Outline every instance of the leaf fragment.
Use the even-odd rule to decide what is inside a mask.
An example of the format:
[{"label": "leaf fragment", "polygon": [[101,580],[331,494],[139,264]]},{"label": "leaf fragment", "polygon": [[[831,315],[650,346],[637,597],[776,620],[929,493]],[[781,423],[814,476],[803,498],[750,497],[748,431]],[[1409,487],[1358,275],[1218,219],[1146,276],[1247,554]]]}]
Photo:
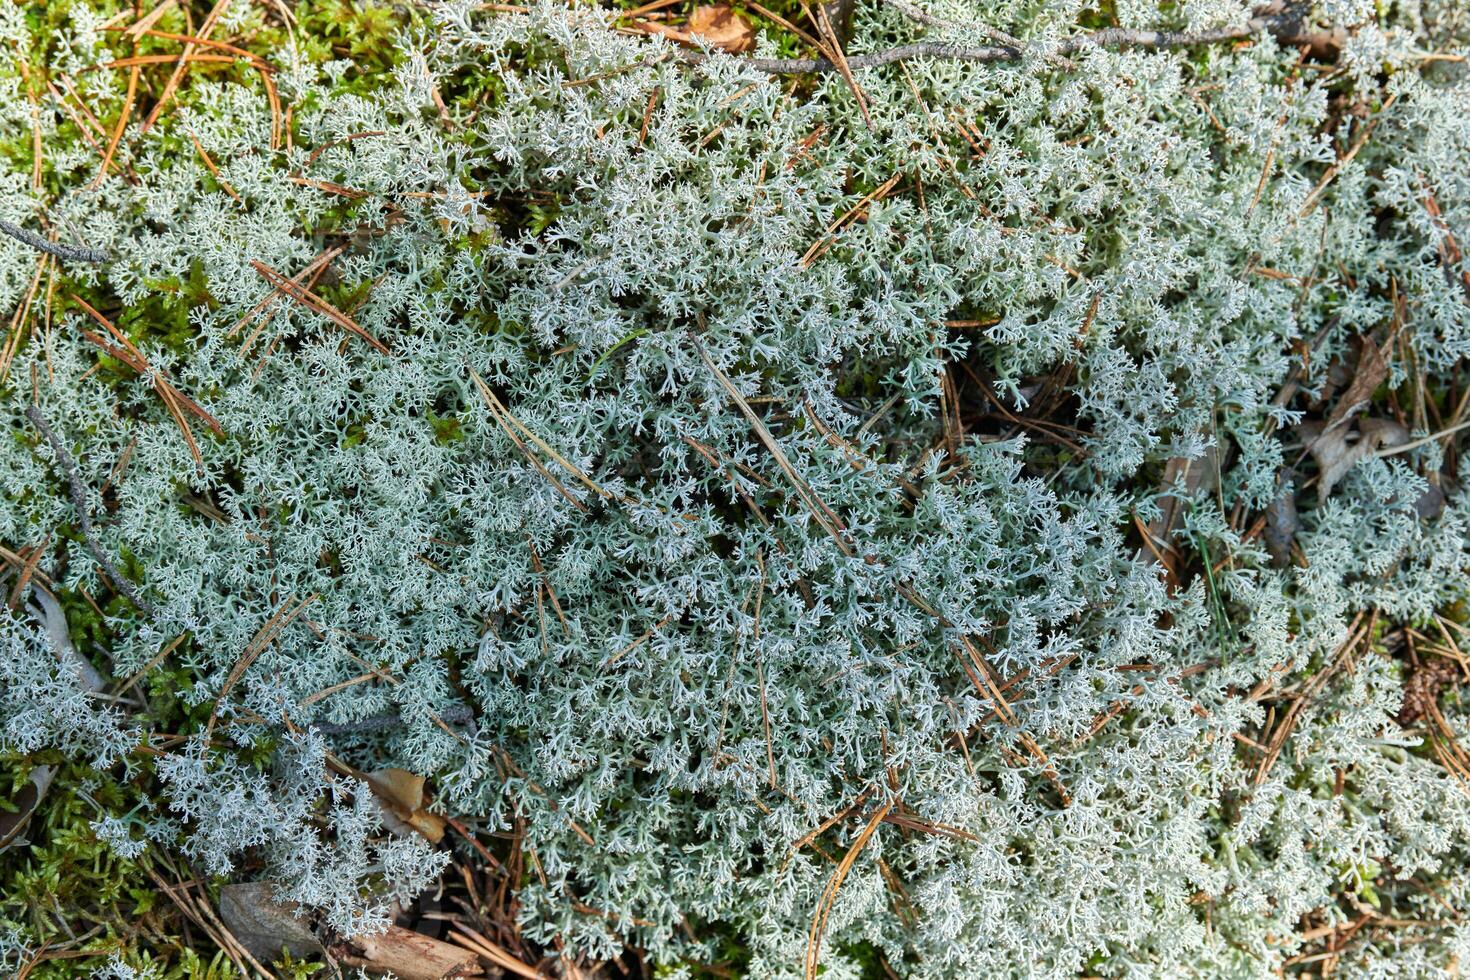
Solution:
[{"label": "leaf fragment", "polygon": [[688,20],[687,30],[689,34],[700,37],[712,46],[732,54],[742,53],[754,45],[755,30],[727,4],[698,5]]},{"label": "leaf fragment", "polygon": [[417,832],[432,843],[438,843],[444,836],[446,824],[444,818],[425,809],[427,801],[424,789],[425,778],[400,768],[386,768],[364,775],[369,787],[382,804],[385,824],[397,833]]},{"label": "leaf fragment", "polygon": [[1347,423],[1322,428],[1319,423],[1304,423],[1301,427],[1302,434],[1307,441],[1309,452],[1318,465],[1320,473],[1318,491],[1319,500],[1326,500],[1337,484],[1358,462],[1385,447],[1392,447],[1406,443],[1409,438],[1408,432],[1394,420],[1367,418],[1354,427]]},{"label": "leaf fragment", "polygon": [[42,765],[32,770],[29,779],[8,802],[8,807],[0,810],[0,854],[14,846],[23,846],[29,842],[21,837],[54,778],[54,770],[49,766]]}]

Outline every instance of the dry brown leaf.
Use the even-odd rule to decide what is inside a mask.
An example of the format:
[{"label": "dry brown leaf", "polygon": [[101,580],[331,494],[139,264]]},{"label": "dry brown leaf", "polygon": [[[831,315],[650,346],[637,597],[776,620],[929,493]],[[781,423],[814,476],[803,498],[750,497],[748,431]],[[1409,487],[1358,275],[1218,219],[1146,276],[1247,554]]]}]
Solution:
[{"label": "dry brown leaf", "polygon": [[1320,471],[1318,491],[1319,500],[1325,500],[1339,481],[1361,460],[1382,448],[1403,445],[1410,439],[1404,428],[1392,420],[1367,418],[1361,421],[1356,428],[1346,421],[1323,429],[1319,423],[1303,423],[1300,430]]},{"label": "dry brown leaf", "polygon": [[50,766],[39,766],[31,772],[29,779],[8,802],[10,808],[0,810],[0,854],[13,846],[28,844],[21,836],[40,802],[45,796],[55,774]]},{"label": "dry brown leaf", "polygon": [[1328,429],[1334,428],[1367,406],[1374,391],[1388,377],[1388,364],[1377,344],[1369,336],[1363,336],[1356,368],[1348,386],[1339,399],[1328,419]]},{"label": "dry brown leaf", "polygon": [[305,918],[296,916],[298,906],[294,903],[278,901],[269,882],[249,882],[221,886],[219,908],[220,917],[230,932],[256,959],[269,964],[279,958],[284,947],[295,958],[308,958],[322,955],[323,948]]},{"label": "dry brown leaf", "polygon": [[398,768],[388,768],[364,775],[370,788],[383,804],[385,823],[393,830],[404,832],[406,828],[415,831],[433,843],[438,843],[444,836],[446,823],[443,817],[425,810],[424,777]]},{"label": "dry brown leaf", "polygon": [[1216,486],[1219,467],[1218,449],[1212,444],[1201,458],[1172,457],[1167,461],[1161,483],[1159,500],[1160,516],[1146,527],[1147,532],[1157,547],[1162,548],[1165,571],[1171,586],[1178,584],[1178,553],[1172,545],[1171,536],[1179,522],[1186,498],[1202,492],[1208,492]]},{"label": "dry brown leaf", "polygon": [[1283,489],[1267,508],[1264,535],[1265,543],[1274,568],[1284,568],[1290,563],[1291,551],[1295,536],[1300,527],[1294,489]]},{"label": "dry brown leaf", "polygon": [[1359,337],[1359,354],[1351,377],[1324,423],[1308,422],[1299,427],[1308,449],[1320,469],[1318,500],[1325,500],[1342,477],[1360,461],[1380,448],[1402,445],[1408,441],[1408,434],[1396,421],[1380,419],[1363,419],[1354,429],[1354,418],[1370,405],[1373,393],[1389,376],[1388,362],[1371,336]]},{"label": "dry brown leaf", "polygon": [[1441,488],[1432,482],[1421,496],[1415,501],[1414,508],[1416,514],[1420,519],[1431,520],[1443,513],[1446,503],[1446,496]]},{"label": "dry brown leaf", "polygon": [[687,33],[697,35],[712,46],[730,53],[741,53],[753,46],[755,39],[755,30],[726,4],[696,6],[687,24]]}]

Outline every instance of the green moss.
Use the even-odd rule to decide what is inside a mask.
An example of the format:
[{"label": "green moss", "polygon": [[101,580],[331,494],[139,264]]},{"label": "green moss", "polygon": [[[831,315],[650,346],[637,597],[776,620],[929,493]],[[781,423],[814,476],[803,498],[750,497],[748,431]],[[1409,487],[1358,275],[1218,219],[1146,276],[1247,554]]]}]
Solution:
[{"label": "green moss", "polygon": [[361,93],[383,85],[404,57],[397,43],[399,33],[411,20],[404,10],[389,4],[359,3],[352,0],[313,0],[299,5],[295,10],[298,26],[296,37],[307,57],[318,63],[343,58],[352,62],[348,91]]},{"label": "green moss", "polygon": [[[73,936],[95,930],[96,935],[83,948],[97,949],[99,957],[132,944],[143,930],[162,925],[156,889],[140,863],[117,856],[111,848],[97,839],[90,824],[108,813],[127,812],[144,801],[135,787],[50,752],[31,757],[0,756],[0,765],[13,774],[13,785],[26,778],[34,765],[49,764],[58,770],[49,790],[24,833],[31,843],[0,853],[0,918],[23,924],[38,945],[68,942]],[[76,977],[74,960],[43,965],[32,977]]]}]

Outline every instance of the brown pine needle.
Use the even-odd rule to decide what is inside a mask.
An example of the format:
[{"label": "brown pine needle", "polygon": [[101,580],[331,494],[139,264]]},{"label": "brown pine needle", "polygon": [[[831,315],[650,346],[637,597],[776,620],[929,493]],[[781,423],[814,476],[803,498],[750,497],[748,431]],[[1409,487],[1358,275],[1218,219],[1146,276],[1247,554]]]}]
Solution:
[{"label": "brown pine needle", "polygon": [[[338,256],[345,250],[341,245],[320,253],[295,275],[291,277],[291,281],[299,285],[305,284],[308,289],[313,287],[317,276]],[[272,288],[268,294],[234,324],[226,334],[227,338],[232,337],[257,317],[271,309],[284,294],[280,289]],[[275,313],[271,311],[266,318],[266,324]],[[263,322],[257,332],[265,327]],[[248,340],[244,348],[251,346]]]},{"label": "brown pine needle", "polygon": [[750,0],[745,5],[758,14],[776,23],[785,29],[798,36],[803,42],[816,49],[821,50],[823,46],[818,40],[808,33],[780,15]]},{"label": "brown pine needle", "polygon": [[[122,58],[92,66],[89,70],[105,70],[127,68],[137,68],[152,65],[173,63],[180,60],[183,64],[204,63],[218,63],[231,64],[241,60],[240,56],[227,54],[206,54],[197,52],[184,55],[141,55]],[[269,71],[269,66],[264,66],[260,70]]]},{"label": "brown pine needle", "polygon": [[606,500],[619,500],[626,503],[630,502],[624,497],[618,497],[595,482],[580,469],[568,461],[552,447],[519,421],[499,400],[476,372],[471,371],[471,375],[478,387],[484,399],[491,408],[511,424],[523,435],[591,490]]},{"label": "brown pine needle", "polygon": [[478,375],[471,372],[493,418],[514,444],[539,473],[567,500],[580,511],[587,512],[587,507],[573,496],[563,483],[560,482],[530,450],[502,414],[503,408]]},{"label": "brown pine needle", "polygon": [[722,371],[716,366],[700,342],[695,338],[696,349],[704,363],[750,424],[760,440],[772,454],[782,472],[788,479],[797,493],[798,498],[808,509],[820,527],[831,536],[841,552],[848,557],[853,557],[855,552],[845,537],[846,528],[840,520],[799,475],[777,442],[748,403]]},{"label": "brown pine needle", "polygon": [[243,203],[239,195],[229,183],[223,178],[213,160],[205,150],[195,134],[189,130],[189,135],[194,146],[202,161],[216,181],[237,203]]},{"label": "brown pine needle", "polygon": [[299,186],[306,186],[327,193],[352,199],[360,199],[368,196],[368,192],[352,188],[328,181],[292,175],[288,175],[286,179],[290,182]]},{"label": "brown pine needle", "polygon": [[277,272],[259,260],[251,260],[251,265],[269,284],[307,308],[326,317],[349,332],[359,337],[381,353],[390,354],[390,349],[370,334],[350,317],[310,290]]},{"label": "brown pine needle", "polygon": [[895,174],[887,181],[861,199],[851,208],[827,227],[817,241],[805,253],[799,263],[805,269],[832,244],[832,235],[867,206],[887,195],[903,176],[901,172]]},{"label": "brown pine needle", "polygon": [[[143,124],[141,132],[146,133],[157,121],[177,89],[187,68],[190,56],[194,53],[195,43],[186,43],[174,69],[155,105]],[[230,0],[218,0],[209,12],[197,33],[200,38],[208,38],[218,20],[230,3]]]},{"label": "brown pine needle", "polygon": [[545,975],[515,958],[512,954],[477,931],[457,921],[451,920],[450,925],[459,931],[460,935],[451,934],[448,938],[467,949],[477,953],[489,960],[496,966],[528,980],[545,980]]},{"label": "brown pine needle", "polygon": [[866,94],[856,80],[843,50],[843,43],[829,17],[825,3],[819,2],[816,6],[816,22],[820,33],[827,42],[827,54],[842,76],[852,93],[867,127],[872,130],[873,124],[868,107]]},{"label": "brown pine needle", "polygon": [[818,974],[821,946],[838,890],[860,853],[884,820],[894,803],[889,799],[877,808],[867,824],[854,840],[827,885],[819,902],[812,921],[806,955],[805,980],[815,980]]},{"label": "brown pine needle", "polygon": [[95,188],[100,185],[106,175],[133,111],[140,74],[140,68],[135,64],[130,71],[128,86],[123,108],[102,159],[98,174],[91,185]]},{"label": "brown pine needle", "polygon": [[285,612],[295,597],[288,597],[254,636],[228,676],[217,697],[206,727],[206,738],[211,737],[217,720],[220,707],[227,695],[258,656],[267,649],[318,595],[314,594],[298,603],[292,611]]},{"label": "brown pine needle", "polygon": [[1272,730],[1265,757],[1261,761],[1254,779],[1254,785],[1258,787],[1264,784],[1273,766],[1284,750],[1304,711],[1309,707],[1331,679],[1349,658],[1352,651],[1361,640],[1370,638],[1377,622],[1377,612],[1367,620],[1361,631],[1355,627],[1363,619],[1361,612],[1349,627],[1349,635],[1327,666],[1316,672],[1303,687],[1300,694],[1295,698],[1282,721]]},{"label": "brown pine needle", "polygon": [[[141,36],[176,41],[226,52],[237,56],[236,60],[242,58],[251,62],[254,66],[272,69],[271,64],[256,54],[234,45],[197,36],[180,34],[149,29],[140,32]],[[157,59],[154,63],[172,63],[177,59],[178,55],[158,55],[153,57]],[[131,28],[124,29],[115,27],[109,30],[123,30],[127,33],[134,33]]]},{"label": "brown pine needle", "polygon": [[149,33],[154,24],[158,22],[165,13],[175,5],[176,0],[162,0],[151,12],[145,15],[128,28],[116,27],[108,27],[107,30],[120,30],[136,38]]},{"label": "brown pine needle", "polygon": [[8,377],[11,364],[20,347],[28,325],[31,309],[44,274],[52,262],[52,257],[44,253],[38,257],[36,269],[24,299],[17,307],[10,324],[8,340],[4,349],[0,354],[0,383]]},{"label": "brown pine needle", "polygon": [[672,614],[665,617],[634,640],[608,658],[602,665],[602,669],[606,669],[626,655],[636,649],[648,640],[660,629],[669,623],[672,618]]},{"label": "brown pine needle", "polygon": [[1330,183],[1334,180],[1338,173],[1354,159],[1363,148],[1379,122],[1397,100],[1398,93],[1394,92],[1387,97],[1378,113],[1365,123],[1351,148],[1340,158],[1329,166],[1317,184],[1309,194],[1297,217],[1299,219],[1305,217],[1317,206]]},{"label": "brown pine needle", "polygon": [[281,104],[278,92],[272,79],[270,68],[262,63],[254,65],[259,74],[266,93],[272,120],[270,149],[275,150],[280,149],[284,125]]},{"label": "brown pine needle", "polygon": [[907,829],[935,836],[940,836],[977,843],[982,839],[962,829],[940,824],[935,824],[910,816],[890,813],[884,818],[884,822]]},{"label": "brown pine needle", "polygon": [[852,803],[825,821],[816,828],[796,841],[790,846],[788,855],[780,870],[783,872],[790,861],[800,849],[815,841],[821,834],[844,819],[866,799],[873,789],[871,785],[861,791]]},{"label": "brown pine needle", "polygon": [[375,131],[366,131],[350,134],[346,136],[330,140],[314,149],[308,156],[300,168],[303,172],[312,166],[322,153],[335,146],[343,145],[363,138],[385,136],[387,131],[377,130]]},{"label": "brown pine needle", "polygon": [[134,344],[106,317],[77,295],[71,293],[69,297],[106,330],[122,346],[117,346],[84,329],[79,331],[86,339],[139,374],[152,377],[154,390],[180,429],[197,465],[202,465],[202,457],[184,414],[186,412],[201,420],[217,435],[222,437],[226,434],[220,423],[208,412],[178,389],[163,372],[155,370]]},{"label": "brown pine needle", "polygon": [[961,656],[961,663],[976,689],[989,701],[1000,718],[1006,725],[1014,727],[1019,724],[1019,720],[992,678],[986,662],[969,637],[961,635],[960,642],[969,660]]}]

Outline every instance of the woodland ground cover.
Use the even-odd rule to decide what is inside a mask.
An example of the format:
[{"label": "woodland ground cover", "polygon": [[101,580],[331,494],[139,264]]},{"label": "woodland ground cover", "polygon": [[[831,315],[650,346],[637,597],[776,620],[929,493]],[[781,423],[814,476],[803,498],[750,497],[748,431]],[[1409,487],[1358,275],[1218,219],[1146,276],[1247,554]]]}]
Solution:
[{"label": "woodland ground cover", "polygon": [[338,969],[624,977],[1447,976],[1470,958],[1467,507],[1457,465],[1470,430],[1470,75],[1470,9],[1455,0],[1256,6],[1234,0],[783,3],[541,4],[4,0],[0,13],[0,322],[0,965],[23,977],[331,976]]}]

